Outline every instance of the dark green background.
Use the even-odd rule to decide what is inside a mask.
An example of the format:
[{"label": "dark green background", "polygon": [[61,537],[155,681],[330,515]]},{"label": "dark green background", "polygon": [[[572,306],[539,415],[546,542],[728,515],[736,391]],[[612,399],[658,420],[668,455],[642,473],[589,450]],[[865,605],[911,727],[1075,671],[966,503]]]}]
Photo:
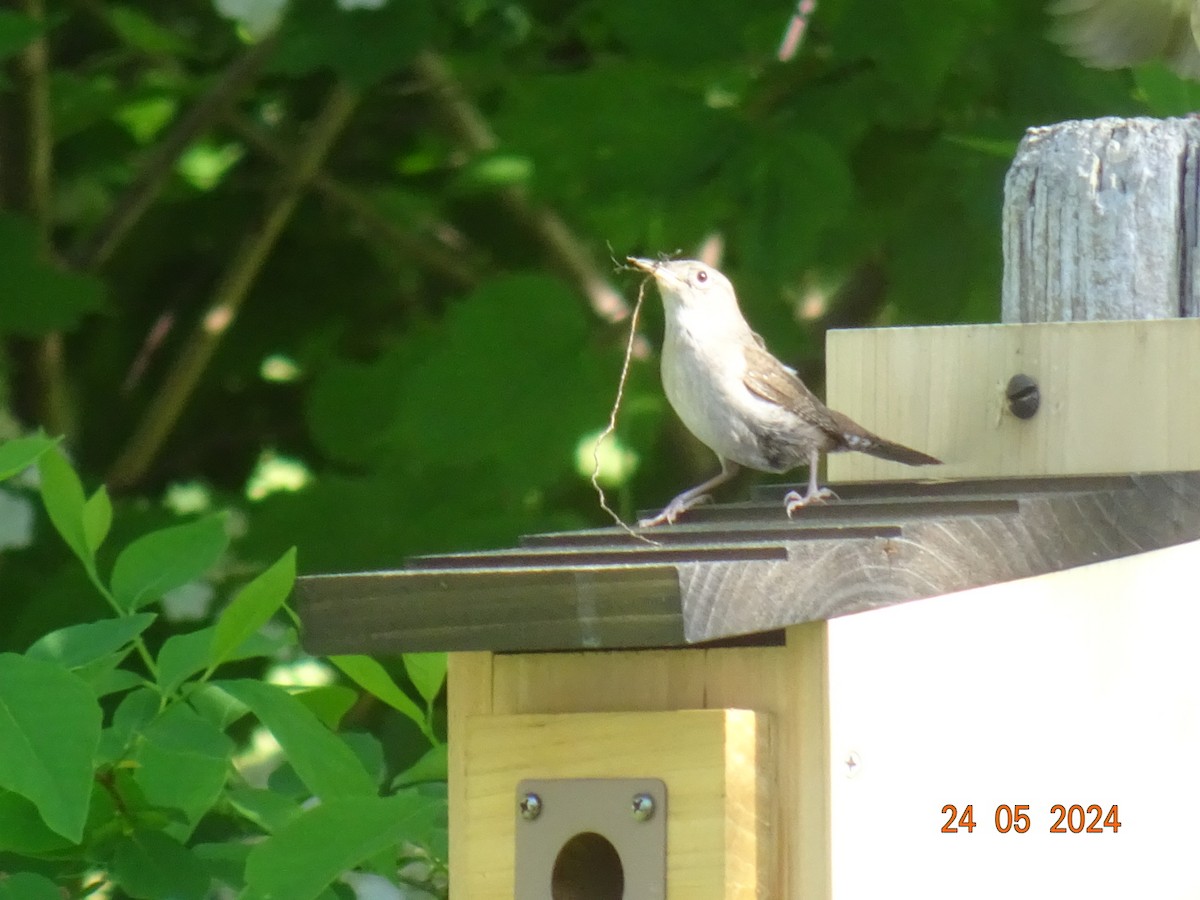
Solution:
[{"label": "dark green background", "polygon": [[[248,51],[238,27],[201,1],[48,2],[49,123],[31,120],[35,84],[20,51],[39,27],[15,7],[0,14],[0,389],[0,437],[37,425],[61,433],[89,488],[103,481],[200,319],[238,246],[255,234],[277,188],[282,165],[243,138],[250,122],[294,156],[339,82],[360,93],[357,106],[320,169],[357,207],[308,191],[254,278],[248,297],[151,464],[117,494],[116,545],[175,516],[161,502],[170,485],[198,483],[245,525],[217,579],[240,577],[298,543],[301,572],[397,567],[411,553],[507,545],[524,532],[605,522],[574,458],[578,441],[607,421],[624,347],[623,329],[600,318],[511,194],[522,193],[526,210],[550,210],[567,224],[578,252],[633,300],[637,281],[612,270],[610,255],[690,251],[716,233],[747,315],[776,352],[820,386],[822,334],[832,324],[989,322],[997,319],[1003,173],[1025,128],[1076,116],[1180,113],[1192,108],[1192,89],[1154,65],[1133,73],[1086,70],[1051,44],[1042,0],[822,0],[798,58],[781,65],[774,53],[791,11],[783,1],[400,2],[346,12],[329,0],[296,0],[261,71],[238,91],[229,111],[211,116],[112,256],[81,271],[70,263],[97,233],[175,121]],[[618,434],[641,462],[631,481],[613,494],[626,516],[657,505],[714,469],[714,462],[672,419],[651,358],[634,364]],[[101,610],[43,520],[34,521],[33,543],[0,550],[0,645],[20,649],[52,626],[95,618]],[[449,104],[413,66],[419,51],[435,52],[457,79],[463,100],[497,138],[490,151],[470,147],[448,121]],[[245,484],[264,450],[303,462],[313,476],[306,489],[248,500]],[[39,207],[28,162],[40,128],[53,150],[50,205]],[[274,353],[293,360],[300,376],[286,383],[263,380],[261,362]],[[643,325],[653,346],[661,333],[661,309],[651,293]],[[137,372],[131,370],[158,322],[171,325]],[[826,303],[818,317],[800,317],[801,298],[816,294]],[[61,340],[61,360],[43,362]]]}]

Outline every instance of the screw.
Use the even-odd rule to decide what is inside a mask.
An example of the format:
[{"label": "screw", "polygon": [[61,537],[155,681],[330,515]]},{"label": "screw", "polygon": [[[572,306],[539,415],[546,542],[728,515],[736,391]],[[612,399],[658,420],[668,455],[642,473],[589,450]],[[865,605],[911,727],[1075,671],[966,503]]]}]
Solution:
[{"label": "screw", "polygon": [[854,751],[849,751],[846,756],[843,763],[846,771],[846,777],[853,778],[857,776],[862,765],[862,760],[858,753]]},{"label": "screw", "polygon": [[530,792],[524,795],[518,803],[519,815],[527,821],[533,821],[542,813],[542,801],[538,794]]},{"label": "screw", "polygon": [[1028,419],[1034,416],[1040,407],[1040,391],[1037,382],[1030,376],[1023,374],[1016,374],[1010,379],[1005,389],[1005,393],[1010,412],[1019,419]]},{"label": "screw", "polygon": [[644,793],[638,793],[632,798],[631,807],[633,818],[639,822],[644,822],[648,820],[653,816],[655,807],[654,799],[650,794]]}]

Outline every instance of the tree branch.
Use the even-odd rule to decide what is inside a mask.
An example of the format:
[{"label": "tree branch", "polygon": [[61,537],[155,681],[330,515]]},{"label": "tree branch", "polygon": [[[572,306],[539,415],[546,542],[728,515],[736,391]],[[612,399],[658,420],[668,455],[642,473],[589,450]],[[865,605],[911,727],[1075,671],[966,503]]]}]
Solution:
[{"label": "tree branch", "polygon": [[122,490],[134,485],[143,477],[184,409],[221,339],[232,324],[254,281],[313,177],[344,127],[357,103],[357,95],[344,85],[338,84],[332,90],[305,141],[282,176],[279,191],[268,204],[262,223],[250,230],[214,291],[211,302],[182,349],[167,377],[108,474],[107,482],[112,490]]},{"label": "tree branch", "polygon": [[[548,208],[535,206],[524,189],[511,187],[502,190],[499,195],[515,216],[538,237],[552,261],[587,299],[593,312],[607,322],[621,321],[629,315],[630,309],[623,295],[614,289],[595,262],[587,248],[556,213]],[[438,103],[449,128],[462,145],[474,153],[487,153],[497,148],[498,140],[482,115],[466,95],[441,57],[431,51],[422,51],[415,60],[415,68]]]},{"label": "tree branch", "polygon": [[[24,57],[28,122],[27,159],[28,195],[27,206],[38,228],[41,249],[46,252],[50,251],[53,223],[52,200],[53,157],[53,133],[49,89],[49,52],[44,30],[25,48]],[[45,24],[45,0],[25,0],[25,14],[39,23]]]},{"label": "tree branch", "polygon": [[[27,126],[27,208],[37,227],[40,253],[48,263],[53,257],[53,128],[49,81],[49,46],[44,31],[24,50],[23,59],[26,86]],[[74,432],[75,418],[66,371],[63,336],[57,331],[45,335],[38,342],[35,352],[35,361],[39,387],[37,400],[39,421],[52,434],[68,434]],[[25,12],[31,18],[44,25],[46,16],[44,0],[25,0]]]},{"label": "tree branch", "polygon": [[[312,188],[327,200],[351,213],[373,235],[381,237],[402,254],[435,271],[458,287],[468,289],[479,283],[481,276],[477,265],[463,253],[462,248],[451,248],[445,244],[401,228],[382,214],[366,197],[321,170],[312,177]],[[292,152],[265,130],[240,113],[234,112],[226,117],[226,122],[241,138],[278,164],[285,166],[290,164]]]},{"label": "tree branch", "polygon": [[107,217],[71,253],[71,262],[78,270],[86,270],[105,262],[163,189],[178,159],[196,137],[220,118],[246,85],[254,79],[275,46],[275,37],[268,37],[252,47],[229,65],[209,91],[204,95],[179,118],[165,136],[145,157],[135,180],[114,204]]}]

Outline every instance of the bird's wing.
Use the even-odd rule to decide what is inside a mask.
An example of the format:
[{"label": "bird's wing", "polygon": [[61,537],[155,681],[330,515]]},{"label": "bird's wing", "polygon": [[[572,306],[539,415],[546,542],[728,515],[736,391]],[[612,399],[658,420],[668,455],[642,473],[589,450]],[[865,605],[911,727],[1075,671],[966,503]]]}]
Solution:
[{"label": "bird's wing", "polygon": [[1200,78],[1200,52],[1197,48],[1200,14],[1196,0],[1057,0],[1049,10],[1058,17],[1051,34],[1069,52],[1093,66],[1104,68],[1121,68],[1161,57],[1183,77]]},{"label": "bird's wing", "polygon": [[832,443],[828,449],[855,450],[908,465],[928,465],[939,464],[940,460],[927,454],[882,438],[867,430],[844,414],[827,407],[806,387],[793,370],[783,364],[761,346],[747,346],[745,350],[746,369],[742,380],[747,389],[761,398],[791,410],[830,437]]},{"label": "bird's wing", "polygon": [[839,416],[827,407],[806,387],[793,370],[783,364],[764,348],[760,345],[746,345],[745,350],[746,367],[743,377],[745,387],[760,398],[791,410],[828,434],[840,443],[846,433],[846,425],[858,428],[847,417]]}]

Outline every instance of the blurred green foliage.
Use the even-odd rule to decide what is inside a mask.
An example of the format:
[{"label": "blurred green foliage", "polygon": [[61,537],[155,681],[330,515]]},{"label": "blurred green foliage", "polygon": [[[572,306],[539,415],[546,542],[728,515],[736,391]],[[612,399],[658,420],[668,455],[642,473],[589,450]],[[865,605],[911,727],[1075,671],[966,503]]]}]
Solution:
[{"label": "blurred green foliage", "polygon": [[[11,431],[39,424],[66,433],[70,453],[94,480],[110,474],[229,275],[233,257],[255,234],[337,80],[356,93],[356,105],[294,212],[248,276],[249,289],[191,390],[164,401],[178,417],[114,496],[149,516],[172,483],[200,483],[216,507],[237,506],[251,521],[242,552],[258,561],[296,542],[302,571],[393,566],[412,553],[505,544],[521,532],[604,521],[574,462],[574,445],[606,420],[624,344],[621,328],[595,313],[578,262],[632,299],[635,281],[612,271],[609,255],[689,251],[716,234],[748,315],[777,352],[819,384],[821,335],[827,325],[988,321],[997,315],[1001,178],[1024,128],[1067,117],[1178,111],[1189,93],[1162,71],[1104,73],[1083,69],[1044,38],[1047,20],[1039,0],[952,0],[915,4],[824,0],[795,59],[780,63],[774,54],[792,10],[779,2],[559,3],[468,0],[453,4],[295,0],[275,27],[280,2],[49,3],[44,24],[16,11],[0,18],[0,50],[9,58],[0,153],[0,329],[6,335],[0,389]],[[652,356],[635,364],[620,436],[640,460],[626,503],[650,508],[709,466],[662,404]],[[273,45],[173,155],[157,156],[184,117],[274,28]],[[242,491],[265,451],[303,463],[308,486],[248,503]],[[112,217],[154,164],[163,170],[141,213],[104,254],[87,253],[114,233]],[[39,208],[29,155],[36,127],[50,128],[48,202]],[[47,117],[32,116],[39,78],[21,51],[39,33],[47,39]],[[538,224],[544,211],[564,222],[576,268]],[[264,379],[262,361],[276,354],[296,368],[290,381]],[[653,345],[662,319],[652,294],[644,326]],[[0,590],[25,564],[19,551],[0,570]],[[435,56],[452,89],[433,78],[421,55]],[[62,342],[56,363],[47,360],[46,340]],[[44,605],[36,590],[18,603]]]},{"label": "blurred green foliage", "polygon": [[[819,387],[824,330],[870,324],[992,321],[998,316],[1001,184],[1024,129],[1065,118],[1190,112],[1197,92],[1156,63],[1128,73],[1086,70],[1049,43],[1043,0],[822,0],[794,59],[776,58],[792,10],[786,1],[470,0],[434,4],[413,0],[28,0],[0,13],[0,436],[59,434],[72,464],[43,455],[44,510],[33,471],[0,486],[0,650],[23,652],[50,632],[111,614],[143,632],[105,631],[109,643],[162,645],[172,677],[165,690],[211,674],[212,633],[200,630],[252,575],[295,545],[300,572],[396,567],[410,554],[508,545],[524,532],[605,523],[579,461],[610,412],[626,339],[613,287],[631,304],[638,287],[610,258],[716,248],[751,320],[777,353]],[[651,351],[633,362],[618,431],[623,482],[611,490],[627,519],[711,473],[714,460],[677,425],[662,397],[653,354],[662,314],[651,290],[642,322]],[[373,669],[351,666],[344,675],[381,701],[348,709],[323,692],[327,714],[386,736],[388,773],[444,770],[427,752],[441,707],[396,665],[390,671],[427,704],[420,722]],[[287,818],[248,790],[237,801],[263,821]],[[0,444],[0,475],[20,461],[29,445]],[[124,867],[167,850],[152,843],[128,847]],[[330,823],[378,813],[347,809],[329,809]],[[178,798],[179,808],[199,810],[208,797]],[[67,515],[48,500],[68,496]],[[210,734],[209,755],[227,752]]]},{"label": "blurred green foliage", "polygon": [[0,444],[0,481],[35,463],[42,504],[55,530],[82,566],[109,614],[52,631],[20,653],[0,652],[0,868],[10,897],[102,895],[147,900],[223,897],[331,900],[351,889],[342,874],[356,868],[405,885],[409,898],[443,896],[446,883],[446,751],[434,725],[446,670],[444,654],[414,654],[404,660],[407,681],[420,704],[374,659],[350,655],[334,660],[356,685],[394,710],[420,733],[415,761],[401,769],[389,762],[382,742],[370,733],[349,730],[357,692],[330,682],[332,674],[289,687],[280,675],[268,680],[235,676],[237,664],[296,660],[296,630],[277,617],[294,586],[295,549],[242,585],[208,627],[154,629],[171,591],[207,575],[230,544],[228,516],[210,516],[143,534],[117,552],[110,572],[98,555],[110,537],[114,511],[103,486],[89,495],[52,438],[35,435]]}]

